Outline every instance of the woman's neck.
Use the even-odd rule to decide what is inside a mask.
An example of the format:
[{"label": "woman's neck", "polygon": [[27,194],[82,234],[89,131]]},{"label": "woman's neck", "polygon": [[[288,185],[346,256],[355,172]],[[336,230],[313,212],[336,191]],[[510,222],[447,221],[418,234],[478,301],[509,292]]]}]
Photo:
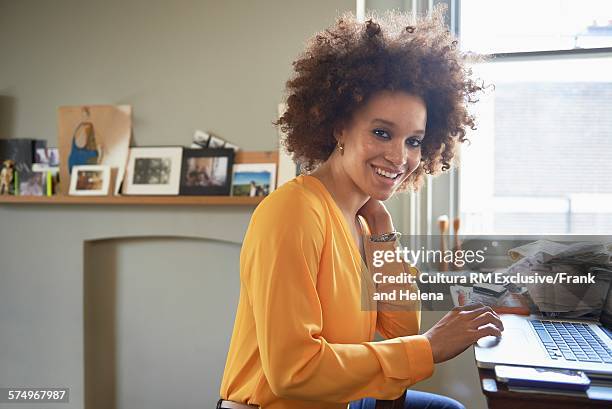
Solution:
[{"label": "woman's neck", "polygon": [[349,220],[354,220],[360,208],[368,201],[369,197],[362,191],[358,187],[340,165],[339,161],[333,157],[336,153],[335,151],[330,158],[310,174],[321,181],[329,192],[340,209]]}]

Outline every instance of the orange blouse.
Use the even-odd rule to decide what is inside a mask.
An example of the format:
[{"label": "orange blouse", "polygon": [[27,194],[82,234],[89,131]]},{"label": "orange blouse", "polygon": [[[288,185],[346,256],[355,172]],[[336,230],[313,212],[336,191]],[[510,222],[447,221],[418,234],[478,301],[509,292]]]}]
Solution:
[{"label": "orange blouse", "polygon": [[[380,308],[362,308],[362,274],[367,271],[343,215],[324,185],[314,176],[299,176],[281,187],[265,198],[255,210],[245,236],[240,257],[240,295],[236,318],[220,391],[222,399],[257,405],[265,409],[346,409],[349,401],[367,397],[382,399],[395,399],[409,386],[433,374],[432,352],[427,338],[418,334],[420,322],[420,308],[414,308],[410,311],[387,311]],[[372,343],[377,330],[386,340]]]}]

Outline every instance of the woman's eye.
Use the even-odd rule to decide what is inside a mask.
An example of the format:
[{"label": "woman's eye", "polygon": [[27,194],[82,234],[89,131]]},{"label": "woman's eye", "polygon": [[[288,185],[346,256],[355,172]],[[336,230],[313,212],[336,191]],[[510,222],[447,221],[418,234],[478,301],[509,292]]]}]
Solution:
[{"label": "woman's eye", "polygon": [[376,135],[384,139],[390,139],[390,136],[388,132],[382,129],[374,129],[373,132]]},{"label": "woman's eye", "polygon": [[406,141],[407,144],[412,147],[420,147],[422,144],[422,140],[417,138],[408,138]]}]

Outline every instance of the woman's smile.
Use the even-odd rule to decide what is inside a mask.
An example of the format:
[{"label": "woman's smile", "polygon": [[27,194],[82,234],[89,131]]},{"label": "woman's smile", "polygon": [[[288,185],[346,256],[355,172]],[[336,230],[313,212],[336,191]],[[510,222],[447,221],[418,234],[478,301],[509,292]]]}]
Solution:
[{"label": "woman's smile", "polygon": [[393,171],[387,168],[374,165],[370,165],[371,171],[374,176],[374,180],[378,183],[380,183],[387,187],[392,187],[396,185],[398,181],[402,179],[403,172]]}]

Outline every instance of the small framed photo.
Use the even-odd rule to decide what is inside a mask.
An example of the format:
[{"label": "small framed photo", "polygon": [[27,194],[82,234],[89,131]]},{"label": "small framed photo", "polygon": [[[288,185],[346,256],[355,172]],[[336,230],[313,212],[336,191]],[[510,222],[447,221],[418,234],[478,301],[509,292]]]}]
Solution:
[{"label": "small framed photo", "polygon": [[276,163],[253,163],[251,164],[235,164],[233,169],[232,196],[265,196],[272,192],[275,188],[276,176]]},{"label": "small framed photo", "polygon": [[231,187],[231,171],[235,153],[233,149],[184,149],[183,154],[180,188],[180,195],[229,195]]},{"label": "small framed photo", "polygon": [[47,193],[47,184],[48,180],[46,172],[38,171],[32,171],[28,172],[24,172],[19,174],[19,188],[18,193],[22,196],[45,196]]},{"label": "small framed photo", "polygon": [[110,182],[110,166],[102,165],[77,165],[72,168],[69,195],[92,196],[104,196],[108,195]]},{"label": "small framed photo", "polygon": [[179,195],[181,163],[183,147],[139,147],[130,149],[128,163],[126,171],[126,177],[123,188],[123,193],[127,195]]}]

